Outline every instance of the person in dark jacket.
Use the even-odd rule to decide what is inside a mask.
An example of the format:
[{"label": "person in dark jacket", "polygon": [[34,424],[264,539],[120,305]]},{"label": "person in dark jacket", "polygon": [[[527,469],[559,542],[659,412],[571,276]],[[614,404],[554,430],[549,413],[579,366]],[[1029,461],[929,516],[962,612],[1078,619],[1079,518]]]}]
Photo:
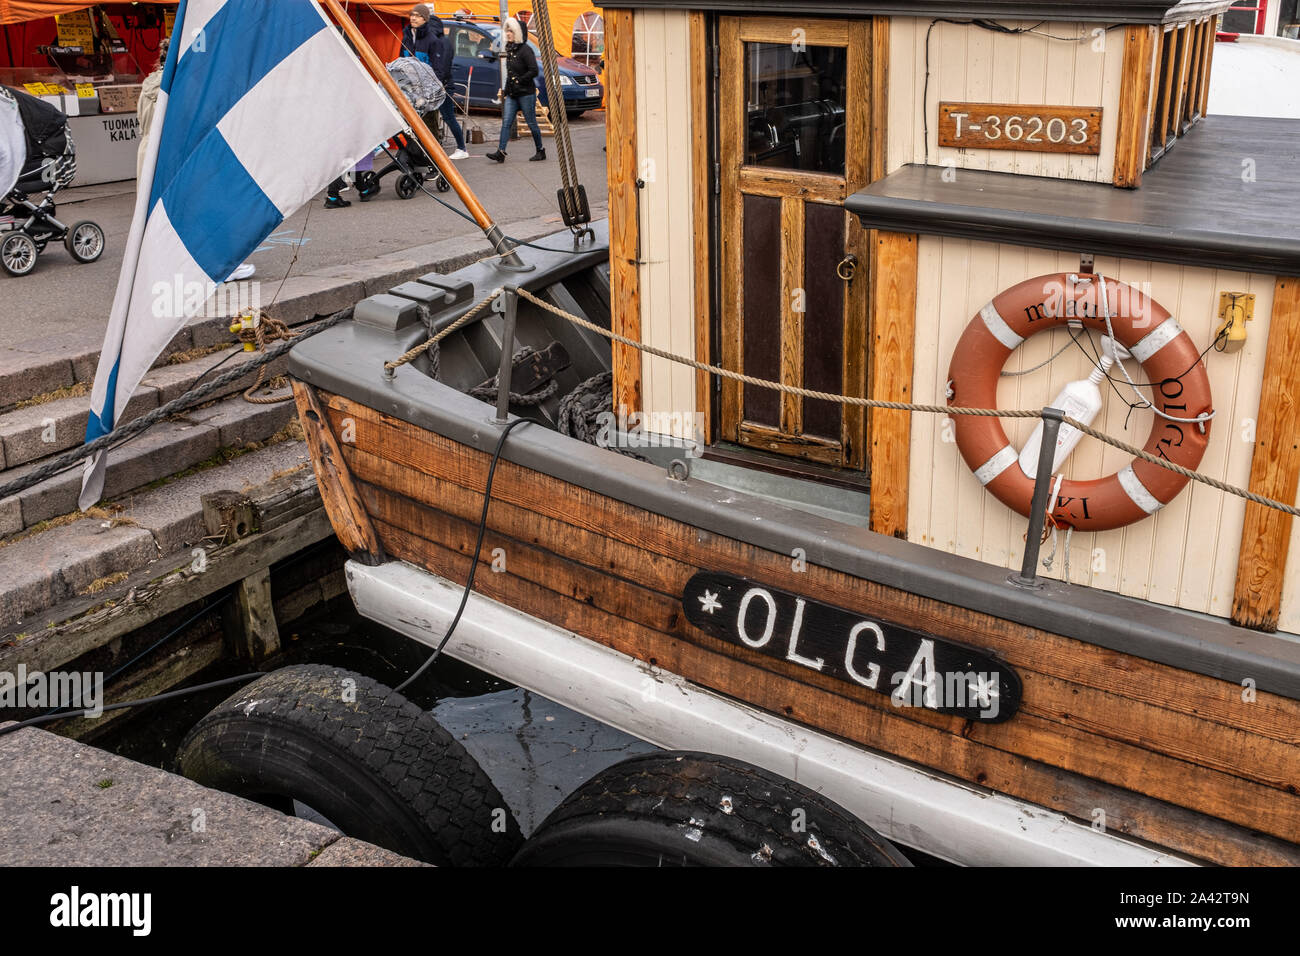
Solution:
[{"label": "person in dark jacket", "polygon": [[414,5],[409,16],[409,24],[403,29],[402,44],[402,56],[415,56],[430,66],[448,94],[439,108],[443,120],[454,136],[457,149],[448,156],[454,161],[469,157],[465,149],[464,134],[455,114],[455,105],[452,95],[453,51],[441,20],[432,11],[430,5],[422,3]]},{"label": "person in dark jacket", "polygon": [[542,161],[547,159],[536,115],[537,96],[536,81],[539,71],[536,55],[527,42],[527,28],[514,18],[507,20],[505,25],[506,39],[507,80],[504,92],[503,121],[497,151],[486,156],[498,162],[505,162],[506,148],[518,114],[522,112],[532,133],[537,152],[529,161]]}]

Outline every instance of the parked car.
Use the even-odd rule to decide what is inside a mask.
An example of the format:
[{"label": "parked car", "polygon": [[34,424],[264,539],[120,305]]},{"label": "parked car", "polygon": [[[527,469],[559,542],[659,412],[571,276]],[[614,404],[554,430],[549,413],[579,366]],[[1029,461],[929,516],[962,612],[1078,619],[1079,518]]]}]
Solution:
[{"label": "parked car", "polygon": [[[464,105],[467,91],[469,108],[499,109],[500,67],[495,50],[501,34],[501,27],[495,22],[445,18],[443,22],[454,51],[453,92],[458,102]],[[595,70],[572,58],[559,56],[558,64],[565,109],[570,118],[578,116],[587,110],[599,107],[603,103],[604,88]],[[543,76],[539,75],[537,82],[540,105],[549,105]],[[541,65],[541,53],[536,43],[530,39],[530,43]]]}]

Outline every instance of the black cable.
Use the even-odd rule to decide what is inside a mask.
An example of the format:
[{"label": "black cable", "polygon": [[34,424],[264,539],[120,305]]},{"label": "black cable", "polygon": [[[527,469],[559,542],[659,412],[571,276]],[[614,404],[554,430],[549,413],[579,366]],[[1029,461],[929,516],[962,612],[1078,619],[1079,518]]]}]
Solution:
[{"label": "black cable", "polygon": [[[265,676],[258,671],[241,675],[135,700],[119,702],[101,708],[100,713],[155,703]],[[51,722],[69,717],[78,716],[75,712],[34,717],[5,727],[0,727],[0,736],[28,727]],[[83,710],[79,716],[90,718],[97,716],[88,710]]]},{"label": "black cable", "polygon": [[409,677],[394,689],[399,693],[420,677],[436,660],[453,634],[460,620],[472,590],[479,562],[479,557],[485,535],[495,471],[508,435],[516,426],[527,423],[530,419],[518,418],[505,425],[496,445],[486,478],[483,506],[478,525],[477,537],[474,549],[470,555],[470,569],[459,606],[445,634],[427,661]]},{"label": "black cable", "polygon": [[[124,671],[185,629],[191,624],[218,607],[232,597],[232,593],[228,593],[217,600],[201,609],[162,637],[104,678],[101,684],[105,686]],[[44,716],[78,709],[76,705],[68,705],[49,709]]]}]

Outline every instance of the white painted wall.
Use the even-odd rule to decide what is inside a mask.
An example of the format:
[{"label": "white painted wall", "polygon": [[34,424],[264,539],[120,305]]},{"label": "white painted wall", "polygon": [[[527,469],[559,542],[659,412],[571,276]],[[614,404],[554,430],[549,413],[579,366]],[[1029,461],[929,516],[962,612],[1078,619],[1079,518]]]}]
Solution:
[{"label": "white painted wall", "polygon": [[[1193,483],[1154,517],[1122,529],[1072,536],[1070,581],[1223,617],[1230,616],[1245,507],[1242,500]],[[1149,294],[1174,314],[1197,345],[1204,349],[1215,334],[1220,291],[1256,293],[1256,309],[1246,346],[1235,354],[1210,353],[1206,361],[1218,415],[1199,471],[1242,487],[1248,486],[1253,447],[1249,427],[1257,415],[1275,281],[1274,277],[1102,257],[1096,264],[1097,271],[1129,283],[1149,283]],[[1078,270],[1078,258],[1069,254],[953,239],[920,238],[914,402],[944,404],[948,368],[957,339],[980,307],[1002,290],[1033,276]],[[1020,567],[1028,521],[988,495],[966,467],[939,416],[917,415],[913,419],[908,540],[1010,568]],[[1048,367],[1023,377],[1003,379],[998,402],[1000,408],[1040,408],[1050,403],[1066,382],[1086,377],[1092,366],[1072,347]],[[1129,456],[1085,438],[1065,465],[1066,478],[1095,478],[1121,469]],[[1145,444],[1152,417],[1149,412],[1134,412],[1125,428],[1126,406],[1110,392],[1094,426],[1138,446]],[[1032,368],[1069,341],[1064,330],[1032,336],[1008,361],[1007,371]],[[1023,448],[1034,420],[1004,421],[1014,447]],[[1284,605],[1284,627],[1300,624],[1296,582],[1292,581]],[[1050,577],[1062,578],[1063,542]],[[1140,367],[1130,361],[1130,374],[1140,382]],[[1300,551],[1298,534],[1292,551]]]},{"label": "white painted wall", "polygon": [[[637,10],[634,15],[636,72],[637,134],[640,175],[647,185],[641,192],[640,214],[643,263],[640,267],[642,340],[647,343],[693,359],[695,353],[693,176],[691,160],[692,120],[689,59],[692,48],[688,11]],[[695,373],[690,367],[643,355],[641,379],[645,412],[668,416],[664,421],[679,422],[696,412]],[[691,437],[672,429],[676,437]]]},{"label": "white painted wall", "polygon": [[[909,163],[951,164],[959,168],[982,169],[1087,181],[1111,182],[1113,175],[1125,33],[1120,29],[1094,34],[1098,24],[998,21],[1012,28],[1033,27],[1036,32],[1012,36],[991,32],[972,25],[936,23],[930,36],[929,91],[925,95],[927,18],[891,18],[887,166],[889,173]],[[999,150],[938,148],[937,127],[940,101],[1095,107],[1104,108],[1100,156],[1083,156]]]}]

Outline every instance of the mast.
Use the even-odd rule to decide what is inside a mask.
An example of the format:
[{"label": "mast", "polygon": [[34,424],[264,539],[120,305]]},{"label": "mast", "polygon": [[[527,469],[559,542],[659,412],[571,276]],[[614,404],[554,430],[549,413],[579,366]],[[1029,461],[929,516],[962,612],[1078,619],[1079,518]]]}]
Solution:
[{"label": "mast", "polygon": [[453,163],[449,159],[420,116],[402,93],[382,62],[351,19],[336,0],[321,0],[353,45],[366,69],[387,93],[438,170],[455,191],[476,223],[482,230],[496,253],[502,255],[505,263],[515,266],[524,265],[515,251],[515,245],[506,238]]}]

